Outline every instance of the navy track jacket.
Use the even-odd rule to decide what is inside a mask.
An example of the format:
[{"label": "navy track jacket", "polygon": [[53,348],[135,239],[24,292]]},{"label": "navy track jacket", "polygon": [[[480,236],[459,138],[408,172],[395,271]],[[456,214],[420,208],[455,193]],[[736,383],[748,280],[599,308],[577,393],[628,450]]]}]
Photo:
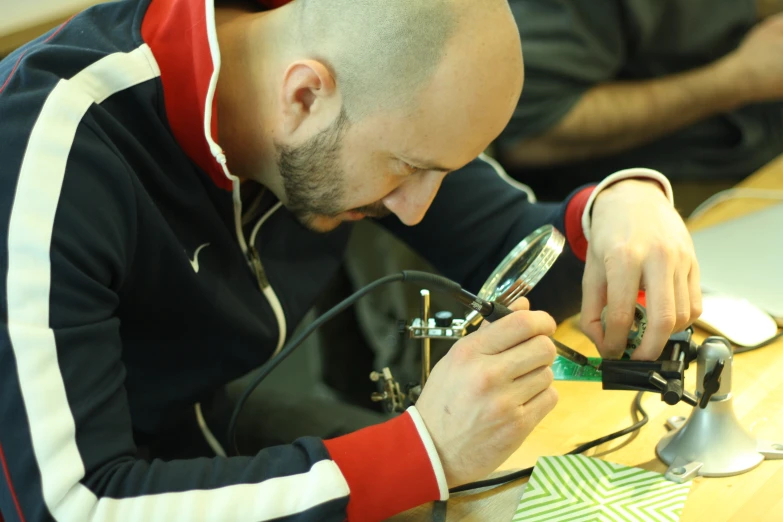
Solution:
[{"label": "navy track jacket", "polygon": [[[163,461],[138,458],[138,436],[161,433],[169,420],[275,355],[338,268],[350,233],[350,224],[324,235],[308,231],[269,194],[243,210],[231,197],[241,189],[216,139],[215,90],[220,59],[211,0],[125,0],[92,7],[0,61],[0,484],[0,511],[7,522],[307,521],[378,520],[449,494],[437,452],[415,408],[384,424],[329,441],[308,438],[247,457]],[[475,291],[507,252],[537,227],[550,222],[567,234],[571,247],[531,297],[534,305],[562,319],[578,309],[586,243],[579,222],[591,188],[582,190],[564,204],[536,204],[487,160],[478,159],[448,177],[422,224],[407,228],[391,217],[382,223],[427,258],[446,275]]]}]

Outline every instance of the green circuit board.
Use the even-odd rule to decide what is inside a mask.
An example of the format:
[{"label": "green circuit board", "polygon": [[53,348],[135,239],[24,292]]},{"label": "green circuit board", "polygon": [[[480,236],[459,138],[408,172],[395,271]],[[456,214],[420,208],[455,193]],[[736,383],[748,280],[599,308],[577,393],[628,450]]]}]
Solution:
[{"label": "green circuit board", "polygon": [[552,369],[556,380],[561,381],[576,381],[601,382],[602,378],[602,374],[600,370],[595,367],[601,364],[602,359],[598,357],[592,357],[588,358],[590,365],[582,366],[571,361],[561,356],[557,356],[552,366]]}]

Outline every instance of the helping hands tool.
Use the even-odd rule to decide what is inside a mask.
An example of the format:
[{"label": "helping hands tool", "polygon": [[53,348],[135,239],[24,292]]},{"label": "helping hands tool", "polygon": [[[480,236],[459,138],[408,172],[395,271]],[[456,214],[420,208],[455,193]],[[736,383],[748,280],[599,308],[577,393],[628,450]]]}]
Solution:
[{"label": "helping hands tool", "polygon": [[[556,341],[560,352],[569,352],[570,357],[563,360],[558,358],[553,365],[554,380],[601,382],[604,390],[624,390],[660,393],[663,401],[672,406],[682,401],[694,406],[700,405],[695,396],[684,388],[685,373],[690,363],[697,358],[698,347],[692,338],[694,330],[690,329],[671,335],[657,361],[636,361],[630,359],[630,355],[641,343],[647,324],[647,316],[645,308],[637,303],[634,318],[634,323],[629,332],[626,349],[621,359],[617,360],[594,358],[589,358]],[[601,316],[605,328],[606,307]],[[705,382],[705,388],[712,389],[714,385]],[[712,380],[718,380],[719,371]]]}]

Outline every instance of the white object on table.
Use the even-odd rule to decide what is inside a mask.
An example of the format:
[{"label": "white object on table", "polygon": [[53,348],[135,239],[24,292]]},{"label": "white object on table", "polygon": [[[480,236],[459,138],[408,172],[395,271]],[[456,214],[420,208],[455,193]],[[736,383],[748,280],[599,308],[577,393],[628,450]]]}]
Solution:
[{"label": "white object on table", "polygon": [[717,294],[704,294],[703,299],[703,311],[701,317],[694,323],[698,326],[722,336],[737,345],[745,347],[757,345],[768,340],[777,334],[778,327],[774,319],[768,314],[745,299],[725,296]]}]

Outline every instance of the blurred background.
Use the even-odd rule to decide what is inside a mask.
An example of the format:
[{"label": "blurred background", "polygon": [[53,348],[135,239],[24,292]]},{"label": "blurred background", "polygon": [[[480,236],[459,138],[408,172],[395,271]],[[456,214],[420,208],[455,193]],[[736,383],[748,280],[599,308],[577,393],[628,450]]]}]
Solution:
[{"label": "blurred background", "polygon": [[[530,187],[540,201],[560,200],[578,186],[597,181],[621,168],[648,167],[660,170],[673,181],[678,211],[686,218],[718,192],[734,198],[738,193],[724,193],[783,154],[783,89],[737,103],[710,97],[710,73],[731,57],[755,64],[760,69],[783,60],[783,52],[778,52],[776,62],[767,55],[783,49],[781,30],[761,27],[783,10],[783,0],[508,0],[520,28],[526,65],[525,89],[511,123],[488,152],[516,181]],[[368,380],[369,371],[389,365],[403,384],[418,379],[420,356],[417,344],[399,334],[398,321],[418,317],[419,296],[414,288],[393,288],[367,298],[324,327],[306,348],[297,351],[262,386],[288,395],[335,397],[371,410],[381,410],[368,399],[375,386]],[[374,223],[357,224],[344,267],[305,323],[372,279],[403,269],[432,269],[418,256]],[[96,0],[0,0],[0,58],[59,25],[74,13],[100,2]],[[699,110],[687,116],[673,104],[668,114],[662,98],[679,90],[685,89]],[[460,308],[433,295],[433,309],[464,313]],[[449,348],[435,343],[435,360]],[[737,77],[736,88],[741,92],[746,78]],[[780,191],[769,190],[769,200],[780,196]],[[779,67],[778,85],[783,85],[783,67]]]}]

